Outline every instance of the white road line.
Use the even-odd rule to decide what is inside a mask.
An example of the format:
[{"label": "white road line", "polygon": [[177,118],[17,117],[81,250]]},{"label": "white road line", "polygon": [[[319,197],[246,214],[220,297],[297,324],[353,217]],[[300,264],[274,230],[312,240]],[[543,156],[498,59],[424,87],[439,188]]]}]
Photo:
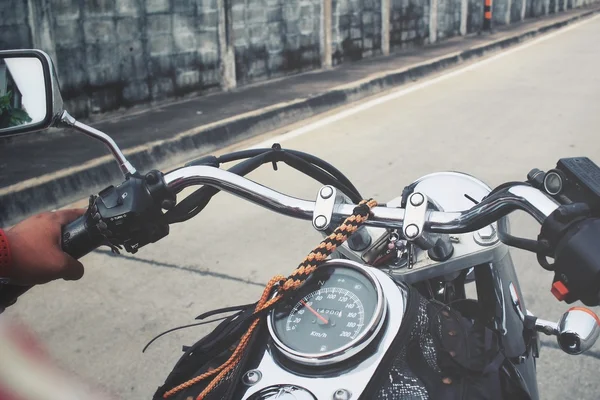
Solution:
[{"label": "white road line", "polygon": [[268,148],[274,143],[281,143],[323,127],[332,123],[382,104],[436,84],[465,73],[482,67],[492,62],[550,39],[570,31],[594,20],[600,18],[600,14],[576,23],[549,34],[545,34],[539,38],[527,42],[488,58],[473,63],[460,69],[455,70],[442,75],[407,88],[395,89],[390,93],[324,118],[315,122],[302,127],[276,136],[248,148],[249,149]]}]

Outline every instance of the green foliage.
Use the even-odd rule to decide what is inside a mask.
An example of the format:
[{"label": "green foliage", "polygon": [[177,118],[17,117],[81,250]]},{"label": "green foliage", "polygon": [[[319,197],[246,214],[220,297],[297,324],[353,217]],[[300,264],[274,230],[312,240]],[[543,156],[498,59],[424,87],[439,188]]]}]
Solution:
[{"label": "green foliage", "polygon": [[31,122],[32,120],[28,114],[24,109],[19,109],[12,107],[12,99],[13,95],[11,91],[7,91],[6,95],[0,96],[0,128],[4,128],[18,126]]}]

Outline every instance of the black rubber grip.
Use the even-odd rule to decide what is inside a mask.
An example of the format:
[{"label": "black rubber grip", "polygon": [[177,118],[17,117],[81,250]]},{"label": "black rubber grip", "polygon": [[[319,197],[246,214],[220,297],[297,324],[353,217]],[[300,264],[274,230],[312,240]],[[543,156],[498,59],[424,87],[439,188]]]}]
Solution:
[{"label": "black rubber grip", "polygon": [[[95,233],[88,229],[88,216],[84,215],[73,221],[62,228],[62,250],[77,260],[92,251],[101,245],[103,241],[103,237],[99,233]],[[32,288],[32,286],[7,284],[0,289],[0,312],[5,308],[15,303],[17,298]]]},{"label": "black rubber grip", "polygon": [[8,307],[16,302],[17,298],[33,287],[31,286],[25,286],[9,284],[4,284],[0,289],[0,313],[7,307]]},{"label": "black rubber grip", "polygon": [[77,260],[81,258],[101,245],[103,241],[103,236],[96,232],[91,231],[88,226],[88,218],[87,214],[78,218],[72,222],[64,226],[62,230],[62,250]]}]

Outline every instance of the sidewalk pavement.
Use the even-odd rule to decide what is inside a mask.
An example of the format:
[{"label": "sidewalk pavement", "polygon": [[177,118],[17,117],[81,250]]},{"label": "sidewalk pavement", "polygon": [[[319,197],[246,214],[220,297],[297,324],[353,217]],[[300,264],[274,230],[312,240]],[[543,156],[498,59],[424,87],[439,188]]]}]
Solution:
[{"label": "sidewalk pavement", "polygon": [[[240,88],[233,91],[216,93],[111,117],[99,122],[88,122],[93,126],[111,135],[138,170],[145,171],[170,165],[242,140],[298,121],[457,65],[519,43],[548,31],[559,28],[600,11],[597,4],[519,23],[497,27],[495,33],[452,38],[436,44],[402,50],[385,57],[377,57],[340,65],[332,69],[316,71]],[[116,164],[102,143],[92,140],[74,131],[53,129],[49,131],[0,140],[0,226],[9,225],[33,213],[62,206],[94,193],[108,185],[119,183],[122,179]]]}]

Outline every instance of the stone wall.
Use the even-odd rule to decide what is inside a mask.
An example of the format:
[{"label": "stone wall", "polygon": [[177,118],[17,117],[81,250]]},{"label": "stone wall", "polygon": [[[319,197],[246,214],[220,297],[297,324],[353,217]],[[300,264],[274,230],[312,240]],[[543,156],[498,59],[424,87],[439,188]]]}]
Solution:
[{"label": "stone wall", "polygon": [[467,33],[471,33],[478,32],[482,29],[483,24],[484,6],[484,0],[468,0],[468,5],[467,28]]},{"label": "stone wall", "polygon": [[557,0],[558,2],[558,11],[564,11],[566,8],[566,0]]},{"label": "stone wall", "polygon": [[29,27],[28,16],[29,14],[28,9],[27,0],[4,1],[0,0],[0,49],[17,48],[24,48],[31,47],[31,31]]},{"label": "stone wall", "polygon": [[286,74],[304,71],[320,67],[320,19],[321,9],[320,0],[232,0],[232,16],[235,56],[236,77],[238,84],[281,76]]},{"label": "stone wall", "polygon": [[508,0],[492,0],[492,20],[493,24],[497,24],[502,25],[507,23],[506,18],[508,6]]},{"label": "stone wall", "polygon": [[[27,43],[50,52],[56,62],[63,95],[67,106],[74,115],[81,116],[187,93],[219,86],[217,22],[217,11],[216,0],[189,1],[185,0],[23,0],[15,1],[2,1],[2,7],[9,3],[23,21],[23,9],[29,7],[29,17],[34,20],[33,29],[37,31],[34,40]],[[21,41],[9,39],[2,43],[2,48],[29,47],[24,45],[27,34],[23,33],[15,34]],[[4,32],[0,37],[5,38]]]},{"label": "stone wall", "polygon": [[533,18],[544,15],[546,13],[545,9],[546,5],[546,0],[531,0],[526,3],[526,13],[525,17],[528,18]]},{"label": "stone wall", "polygon": [[516,22],[521,21],[521,16],[523,4],[523,0],[511,0],[510,18],[510,22],[512,23]]},{"label": "stone wall", "polygon": [[461,0],[438,0],[437,11],[437,37],[439,41],[447,37],[455,36],[460,34],[461,14]]},{"label": "stone wall", "polygon": [[332,25],[333,29],[332,42],[333,65],[346,61],[353,61],[368,57],[381,54],[381,0],[332,0]]},{"label": "stone wall", "polygon": [[429,34],[430,5],[429,0],[391,0],[390,27],[390,46],[393,50],[408,45],[419,45],[427,42]]},{"label": "stone wall", "polygon": [[[432,0],[0,0],[0,49],[37,47],[48,52],[55,61],[66,106],[73,115],[80,117],[144,103],[222,88],[227,89],[240,85],[320,68],[374,56],[408,46],[421,45],[464,33],[479,32],[483,23],[483,0],[436,0],[435,17],[431,18]],[[525,17],[530,18],[590,3],[592,0],[494,0],[492,5],[494,25],[520,21],[525,1]],[[389,18],[389,35],[382,35],[382,14]],[[463,19],[462,6],[468,14]]]},{"label": "stone wall", "polygon": [[216,0],[203,2],[200,7],[193,2],[182,0],[171,1],[167,0],[98,0],[91,2],[84,0],[59,0],[53,2],[52,8],[55,22],[54,39],[64,97],[70,103],[74,102],[79,107],[71,107],[76,114],[95,112],[173,96],[218,85],[218,56]]}]

